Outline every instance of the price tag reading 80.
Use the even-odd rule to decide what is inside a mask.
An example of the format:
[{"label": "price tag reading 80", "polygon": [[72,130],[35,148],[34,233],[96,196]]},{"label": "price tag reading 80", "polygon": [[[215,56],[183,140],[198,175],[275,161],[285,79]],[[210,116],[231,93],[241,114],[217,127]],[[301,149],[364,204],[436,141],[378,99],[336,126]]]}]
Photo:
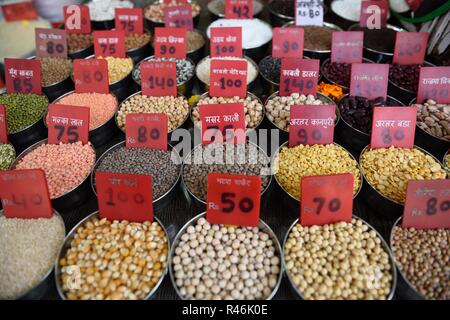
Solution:
[{"label": "price tag reading 80", "polygon": [[432,99],[438,103],[446,104],[450,104],[450,65],[445,67],[422,67],[420,71],[419,84],[417,98],[417,103],[422,103],[428,99]]},{"label": "price tag reading 80", "polygon": [[32,93],[40,95],[42,93],[41,76],[41,70],[40,61],[35,59],[24,59],[4,58],[5,65],[5,69],[6,87],[8,93],[19,93],[28,94]]},{"label": "price tag reading 80", "polygon": [[36,55],[39,57],[56,57],[67,58],[67,35],[65,30],[55,29],[37,28],[35,29],[36,51]]},{"label": "price tag reading 80", "polygon": [[158,114],[142,113],[138,113],[134,114],[130,114],[126,115],[126,148],[136,148],[143,147],[162,150],[167,150],[168,146],[168,119],[167,115],[162,113]]},{"label": "price tag reading 80", "polygon": [[64,12],[65,30],[69,33],[87,34],[91,33],[91,25],[89,7],[85,5],[70,5],[64,7]]},{"label": "price tag reading 80", "polygon": [[101,93],[109,93],[109,87],[108,72],[107,61],[104,59],[75,59],[73,65],[74,73],[75,91],[79,93],[88,93],[92,92]]}]

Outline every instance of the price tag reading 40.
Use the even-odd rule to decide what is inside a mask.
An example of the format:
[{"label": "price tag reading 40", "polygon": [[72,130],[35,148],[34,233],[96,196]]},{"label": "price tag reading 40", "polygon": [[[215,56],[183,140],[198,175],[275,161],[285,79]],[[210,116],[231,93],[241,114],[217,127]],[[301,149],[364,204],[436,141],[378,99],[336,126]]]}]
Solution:
[{"label": "price tag reading 40", "polygon": [[370,100],[380,97],[386,99],[388,83],[389,65],[387,64],[375,64],[353,63],[351,69],[350,96],[360,96],[365,97]]},{"label": "price tag reading 40", "polygon": [[6,87],[8,93],[21,93],[28,94],[32,93],[40,95],[42,93],[41,78],[41,68],[39,60],[5,58],[5,69]]},{"label": "price tag reading 40", "polygon": [[253,4],[252,0],[225,0],[225,18],[228,19],[252,19],[253,17]]},{"label": "price tag reading 40", "polygon": [[260,206],[261,180],[261,176],[251,176],[232,174],[210,173],[207,178],[207,187],[208,185],[206,217],[209,222],[213,224],[219,224],[234,225],[244,227],[253,227],[257,226],[259,222]]},{"label": "price tag reading 40", "polygon": [[210,83],[209,94],[214,97],[231,97],[238,96],[243,98],[246,97],[247,89],[247,61],[239,60],[224,60],[214,59],[211,60],[210,73]]},{"label": "price tag reading 40", "polygon": [[172,61],[163,61],[159,62],[155,61],[143,61],[140,65],[140,67],[142,94],[148,96],[177,96],[176,73],[176,63]]},{"label": "price tag reading 40", "polygon": [[192,6],[189,4],[181,4],[183,5],[171,6],[166,6],[164,9],[164,22],[166,27],[186,28],[188,30],[193,30]]},{"label": "price tag reading 40", "polygon": [[6,109],[4,105],[0,104],[0,143],[2,144],[6,144],[8,143],[8,139],[6,113]]},{"label": "price tag reading 40", "polygon": [[73,143],[80,141],[84,144],[88,143],[89,139],[89,119],[90,111],[89,107],[85,107],[65,105],[50,104],[48,108],[48,116],[47,120],[48,130],[48,144],[59,144],[60,142],[67,143]]},{"label": "price tag reading 40", "polygon": [[215,27],[211,28],[210,45],[210,53],[212,57],[216,57],[227,56],[242,57],[242,27]]},{"label": "price tag reading 40", "polygon": [[166,114],[135,113],[126,115],[126,148],[149,148],[163,150],[167,150],[168,146],[168,119]]},{"label": "price tag reading 40", "polygon": [[288,96],[294,93],[304,94],[306,95],[311,94],[315,96],[317,92],[317,85],[319,73],[319,68],[320,60],[308,59],[300,59],[284,58],[281,63],[280,88],[280,96]]},{"label": "price tag reading 40", "polygon": [[130,34],[143,34],[143,12],[141,8],[115,8],[115,25],[117,30],[122,31],[127,35]]},{"label": "price tag reading 40", "polygon": [[87,34],[91,33],[91,25],[89,7],[84,5],[70,5],[63,8],[64,12],[65,30],[69,33]]},{"label": "price tag reading 40", "polygon": [[422,103],[428,99],[432,99],[438,103],[445,104],[450,104],[450,65],[445,67],[422,67],[420,70],[419,84],[417,98],[417,103]]},{"label": "price tag reading 40", "polygon": [[128,174],[101,172],[96,172],[95,177],[96,187],[98,198],[99,213],[101,218],[105,218],[109,220],[127,220],[133,222],[153,221],[152,177],[147,175]]},{"label": "price tag reading 40", "polygon": [[67,35],[65,30],[57,29],[37,28],[35,29],[36,51],[36,55],[39,57],[56,57],[67,58]]},{"label": "price tag reading 40", "polygon": [[361,63],[363,54],[363,43],[364,33],[361,31],[350,31],[342,32],[336,31],[332,33],[332,40],[331,63]]},{"label": "price tag reading 40", "polygon": [[304,40],[304,29],[295,27],[287,28],[282,28],[278,27],[273,29],[272,57],[283,58],[303,58]]},{"label": "price tag reading 40", "polygon": [[429,35],[427,32],[397,32],[396,37],[395,48],[394,52],[393,63],[398,64],[406,65],[413,64],[423,64],[426,52]]},{"label": "price tag reading 40", "polygon": [[74,73],[75,91],[79,93],[87,93],[91,92],[102,93],[109,93],[109,87],[108,72],[107,61],[104,59],[75,59],[73,65]]},{"label": "price tag reading 40", "polygon": [[187,32],[186,28],[178,28],[164,27],[166,28],[157,27],[155,30],[154,49],[155,47],[155,57],[160,58],[177,58],[186,59],[186,48],[187,42],[186,38]]},{"label": "price tag reading 40", "polygon": [[338,174],[334,175],[325,175],[304,177],[301,181],[301,203],[300,222],[302,226],[320,225],[336,223],[341,221],[350,222],[352,218],[353,200],[353,187],[354,179],[351,174]]},{"label": "price tag reading 40", "polygon": [[402,226],[406,228],[412,227],[417,229],[450,228],[450,179],[445,179],[441,180],[418,181],[410,180],[408,183],[406,200],[403,215]]},{"label": "price tag reading 40", "polygon": [[93,31],[94,43],[94,52],[96,58],[100,57],[110,56],[120,58],[126,58],[125,41],[125,33],[122,31]]},{"label": "price tag reading 40", "polygon": [[53,212],[44,171],[40,169],[33,169],[31,170],[18,170],[0,171],[0,199],[1,197],[5,217],[10,218],[52,218]]}]

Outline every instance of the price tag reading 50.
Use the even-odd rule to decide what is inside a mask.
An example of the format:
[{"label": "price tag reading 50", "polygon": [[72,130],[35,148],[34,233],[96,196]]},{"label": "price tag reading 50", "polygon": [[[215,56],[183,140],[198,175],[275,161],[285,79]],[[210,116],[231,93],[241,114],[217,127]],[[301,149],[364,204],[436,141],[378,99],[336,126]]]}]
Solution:
[{"label": "price tag reading 50", "polygon": [[168,120],[167,115],[162,113],[158,114],[142,113],[138,113],[134,114],[130,114],[126,115],[126,147],[131,148],[143,147],[162,150],[167,150],[168,144]]}]

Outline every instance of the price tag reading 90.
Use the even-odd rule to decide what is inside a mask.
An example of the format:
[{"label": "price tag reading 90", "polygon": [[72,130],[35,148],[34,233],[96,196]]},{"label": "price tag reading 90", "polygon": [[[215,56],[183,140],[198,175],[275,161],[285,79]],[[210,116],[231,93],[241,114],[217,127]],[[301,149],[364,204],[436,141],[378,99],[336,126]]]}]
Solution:
[{"label": "price tag reading 90", "polygon": [[186,37],[187,32],[186,28],[180,28],[164,27],[166,28],[157,27],[155,30],[154,49],[155,47],[155,57],[160,58],[177,58],[186,59],[186,46],[187,42]]},{"label": "price tag reading 90", "polygon": [[288,96],[294,93],[304,94],[306,95],[311,94],[315,96],[317,92],[317,85],[319,73],[319,65],[320,61],[312,59],[308,60],[304,59],[300,59],[284,58],[281,63],[280,88],[280,96]]},{"label": "price tag reading 90", "polygon": [[247,88],[247,61],[243,60],[224,60],[214,59],[211,61],[210,74],[210,85],[209,94],[214,97],[231,97],[238,96],[242,98],[246,96]]},{"label": "price tag reading 90", "polygon": [[65,30],[69,33],[87,34],[91,33],[91,25],[89,7],[85,5],[70,5],[63,8],[64,12]]},{"label": "price tag reading 90", "polygon": [[387,64],[375,64],[353,63],[351,69],[350,96],[360,96],[372,100],[381,97],[386,100],[388,83],[389,65]]},{"label": "price tag reading 90", "polygon": [[130,114],[126,115],[126,148],[149,148],[163,150],[167,150],[168,146],[168,119],[167,115],[162,113],[158,114],[142,113],[138,113],[134,114]]},{"label": "price tag reading 90", "polygon": [[75,59],[73,65],[74,73],[75,91],[79,93],[88,93],[92,92],[101,93],[109,93],[109,87],[108,72],[107,61],[104,59]]},{"label": "price tag reading 90", "polygon": [[417,98],[417,103],[422,103],[428,99],[432,99],[438,103],[445,104],[450,104],[450,65],[445,67],[422,67],[420,71],[419,84]]},{"label": "price tag reading 90", "polygon": [[22,59],[4,58],[5,65],[5,69],[6,87],[8,93],[19,93],[28,94],[32,93],[40,95],[42,93],[41,78],[41,70],[40,61],[35,59],[31,60],[27,59]]},{"label": "price tag reading 90", "polygon": [[274,28],[273,33],[272,56],[279,58],[303,58],[304,40],[304,28],[291,27],[293,28]]}]

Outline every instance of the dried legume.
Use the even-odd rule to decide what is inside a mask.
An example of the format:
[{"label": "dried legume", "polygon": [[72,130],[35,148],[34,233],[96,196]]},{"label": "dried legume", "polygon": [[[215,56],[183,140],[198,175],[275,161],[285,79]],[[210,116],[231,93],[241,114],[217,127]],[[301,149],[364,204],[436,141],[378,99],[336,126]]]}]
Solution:
[{"label": "dried legume", "polygon": [[113,20],[115,16],[115,8],[133,8],[133,2],[126,0],[91,0],[88,4],[90,16],[91,20],[98,21]]},{"label": "dried legume", "polygon": [[[172,61],[176,63],[176,68],[177,86],[191,79],[194,73],[194,65],[192,61],[186,59],[164,58],[156,58],[152,56],[141,61],[154,61],[158,62],[165,61]],[[133,78],[136,83],[141,84],[140,63],[135,66],[133,73]]]},{"label": "dried legume", "polygon": [[[309,25],[311,26],[303,26],[304,30],[304,50],[321,51],[331,51],[332,35],[333,31],[337,31],[327,26],[315,26]],[[296,24],[291,24],[287,27],[296,27]]]},{"label": "dried legume", "polygon": [[[167,7],[180,5],[186,3],[182,1],[173,0],[169,3],[157,3],[148,5],[144,9],[144,14],[145,18],[151,21],[159,23],[163,23],[164,17],[164,8]],[[187,2],[191,5],[192,11],[192,17],[194,18],[199,15],[201,11],[201,7],[198,3],[194,2]]]},{"label": "dried legume", "polygon": [[261,60],[259,64],[259,70],[262,76],[266,78],[268,80],[275,83],[275,84],[279,84],[280,82],[281,59],[275,57],[269,56],[267,56]]},{"label": "dried legume", "polygon": [[444,140],[450,141],[450,104],[439,104],[433,100],[429,99],[423,104],[417,104],[413,105],[416,106],[418,111],[417,116],[417,125],[422,129],[432,135],[436,137],[446,139]]},{"label": "dried legume", "polygon": [[130,58],[118,58],[110,56],[105,57],[98,57],[101,59],[107,59],[108,68],[109,84],[117,82],[121,80],[131,73],[133,69],[133,60]]},{"label": "dried legume", "polygon": [[257,78],[258,72],[254,64],[248,58],[226,57],[216,57],[212,58],[208,57],[201,61],[197,66],[195,71],[197,76],[199,80],[205,84],[209,85],[210,75],[210,68],[211,60],[215,59],[238,60],[245,60],[247,63],[247,84],[251,83]]},{"label": "dried legume", "polygon": [[200,48],[205,44],[205,40],[203,36],[200,32],[196,30],[191,30],[193,31],[188,30],[187,33],[187,49],[186,47],[187,52],[188,52],[194,51]]},{"label": "dried legume", "polygon": [[388,28],[378,29],[373,29],[361,28],[359,27],[352,29],[352,31],[358,31],[360,30],[364,32],[364,47],[380,52],[393,54],[395,46],[396,35],[397,31]]},{"label": "dried legume", "polygon": [[14,160],[16,155],[14,147],[10,144],[0,144],[0,170],[7,170],[11,167],[10,166]]},{"label": "dried legume", "polygon": [[130,34],[125,37],[125,46],[127,51],[142,47],[150,42],[150,34],[149,34],[145,32],[142,34]]},{"label": "dried legume", "polygon": [[389,80],[398,86],[412,92],[416,93],[418,88],[421,65],[405,65],[395,64],[390,66],[389,73]]},{"label": "dried legume", "polygon": [[342,86],[349,88],[350,86],[351,64],[347,63],[336,63],[338,62],[332,63],[329,59],[322,65],[321,70],[322,74],[330,81]]},{"label": "dried legume", "polygon": [[75,53],[82,50],[87,48],[93,45],[93,35],[91,34],[77,34],[71,33],[67,35],[68,53],[70,54]]},{"label": "dried legume", "polygon": [[72,61],[68,59],[47,57],[38,58],[41,62],[42,86],[48,86],[62,81],[69,77],[72,71]]}]

